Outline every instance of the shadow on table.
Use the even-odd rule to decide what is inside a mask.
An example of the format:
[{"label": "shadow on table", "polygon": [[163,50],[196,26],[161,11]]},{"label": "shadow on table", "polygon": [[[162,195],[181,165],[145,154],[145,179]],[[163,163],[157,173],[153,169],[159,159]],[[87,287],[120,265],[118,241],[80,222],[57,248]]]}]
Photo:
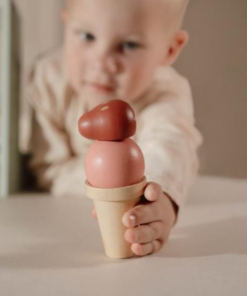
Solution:
[{"label": "shadow on table", "polygon": [[[23,270],[28,269],[77,269],[97,266],[101,265],[122,263],[124,260],[116,260],[106,257],[101,239],[98,223],[92,220],[91,213],[91,203],[77,203],[77,199],[73,199],[65,205],[61,199],[57,200],[43,197],[35,200],[32,205],[36,205],[35,210],[30,211],[30,203],[28,199],[23,199],[19,203],[15,202],[15,205],[10,212],[6,211],[5,215],[11,216],[2,220],[7,223],[6,228],[10,233],[6,235],[6,240],[1,246],[1,238],[0,241],[0,269],[19,269]],[[83,213],[82,206],[86,206]],[[79,214],[84,213],[84,217]],[[78,207],[77,211],[74,210]]]},{"label": "shadow on table", "polygon": [[158,257],[171,257],[176,258],[181,257],[185,258],[190,257],[199,257],[229,254],[247,254],[247,233],[246,229],[247,225],[247,216],[243,216],[241,217],[228,219],[224,221],[213,222],[208,224],[185,227],[175,229],[167,245],[159,252],[152,255]]},{"label": "shadow on table", "polygon": [[[0,249],[0,269],[12,269],[16,270],[35,269],[77,269],[91,267],[108,264],[113,264],[121,262],[121,260],[112,260],[105,255],[97,223],[90,223],[90,227],[84,224],[80,224],[79,227],[72,227],[78,223],[77,216],[73,224],[68,223],[67,228],[65,222],[58,221],[51,223],[48,229],[48,224],[53,221],[47,219],[47,221],[37,223],[33,222],[34,226],[33,227],[29,227],[28,223],[34,220],[22,219],[23,213],[19,217],[18,225],[12,229],[14,232],[19,231],[23,231],[24,236],[26,229],[28,239],[25,244],[21,240],[21,243],[17,242],[12,244],[9,249],[7,247]],[[41,223],[46,223],[47,227],[41,227]],[[59,222],[61,223],[61,228],[56,224]]]},{"label": "shadow on table", "polygon": [[109,260],[104,254],[103,246],[101,249],[101,243],[99,242],[97,249],[92,246],[86,245],[79,241],[73,241],[75,242],[68,243],[64,242],[51,244],[37,244],[32,246],[28,245],[24,251],[23,247],[18,253],[17,251],[8,253],[3,255],[0,254],[0,267],[6,269],[55,269],[78,268],[92,267],[98,265],[102,264],[109,263]]}]

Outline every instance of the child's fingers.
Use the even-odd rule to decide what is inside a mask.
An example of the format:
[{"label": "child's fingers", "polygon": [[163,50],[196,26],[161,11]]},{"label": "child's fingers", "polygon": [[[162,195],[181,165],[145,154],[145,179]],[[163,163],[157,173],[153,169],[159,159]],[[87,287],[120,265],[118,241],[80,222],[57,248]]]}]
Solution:
[{"label": "child's fingers", "polygon": [[95,207],[92,209],[92,215],[94,219],[97,219],[97,213]]},{"label": "child's fingers", "polygon": [[131,245],[131,249],[135,254],[140,256],[144,256],[157,252],[161,249],[164,244],[164,242],[160,240],[156,240],[150,243],[144,244],[138,244],[134,243]]},{"label": "child's fingers", "polygon": [[160,250],[163,245],[167,242],[169,236],[170,228],[165,226],[164,223],[157,221],[159,222],[154,222],[149,224],[143,225],[139,227],[127,229],[125,233],[125,240],[131,243],[131,248],[133,252],[137,255],[143,256],[149,254],[154,253]]},{"label": "child's fingers", "polygon": [[162,194],[162,189],[160,185],[154,182],[149,182],[146,187],[144,193],[145,198],[150,201],[156,201]]},{"label": "child's fingers", "polygon": [[143,244],[150,243],[158,239],[163,240],[165,239],[166,233],[169,229],[166,229],[163,222],[159,221],[154,221],[156,222],[148,223],[150,224],[141,225],[138,227],[132,228],[128,228],[125,232],[125,238],[128,242],[133,243],[141,243]]},{"label": "child's fingers", "polygon": [[127,227],[135,227],[139,225],[148,223],[156,221],[163,221],[164,217],[164,210],[157,201],[152,203],[146,204],[141,204],[136,206],[128,212],[127,212],[123,215],[122,220],[123,224]]}]

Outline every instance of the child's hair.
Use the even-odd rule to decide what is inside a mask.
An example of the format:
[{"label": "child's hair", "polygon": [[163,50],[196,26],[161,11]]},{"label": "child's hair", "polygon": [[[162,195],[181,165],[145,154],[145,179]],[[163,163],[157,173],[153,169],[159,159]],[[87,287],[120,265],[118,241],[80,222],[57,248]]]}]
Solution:
[{"label": "child's hair", "polygon": [[[183,23],[184,17],[189,1],[190,0],[157,0],[160,1],[160,5],[166,5],[166,7],[164,7],[164,9],[169,11],[169,15],[172,17],[169,20],[169,24],[172,29],[172,33],[173,33],[181,28]],[[64,6],[68,8],[71,7],[71,6],[75,0],[64,0]],[[151,1],[153,0],[149,0]]]}]

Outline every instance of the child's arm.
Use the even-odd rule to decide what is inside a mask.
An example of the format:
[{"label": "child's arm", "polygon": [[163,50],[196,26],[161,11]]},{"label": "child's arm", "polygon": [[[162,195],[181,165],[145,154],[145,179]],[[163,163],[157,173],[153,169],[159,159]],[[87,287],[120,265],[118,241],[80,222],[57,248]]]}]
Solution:
[{"label": "child's arm", "polygon": [[188,189],[193,182],[198,172],[199,164],[197,153],[197,149],[201,144],[203,140],[201,135],[195,126],[195,122],[193,104],[190,88],[188,81],[171,68],[170,70],[170,78],[167,92],[160,96],[159,100],[155,103],[150,105],[141,112],[139,120],[139,129],[137,135],[137,140],[143,152],[146,166],[145,172],[149,181],[155,182],[161,185],[163,192],[170,196],[171,198],[179,208],[183,205],[186,199]]},{"label": "child's arm", "polygon": [[[29,141],[29,151],[32,155],[32,157],[30,165],[36,175],[39,186],[46,190],[50,190],[53,195],[82,195],[84,191],[83,181],[85,178],[84,166],[83,165],[84,155],[83,151],[77,154],[72,149],[69,136],[65,126],[64,113],[66,109],[64,99],[64,93],[67,89],[63,89],[61,78],[55,71],[60,66],[43,60],[37,63],[31,75],[27,94],[28,102],[32,108],[33,114],[31,128],[31,135]],[[81,110],[78,110],[78,117],[75,113],[75,131],[77,131],[77,121]]]}]

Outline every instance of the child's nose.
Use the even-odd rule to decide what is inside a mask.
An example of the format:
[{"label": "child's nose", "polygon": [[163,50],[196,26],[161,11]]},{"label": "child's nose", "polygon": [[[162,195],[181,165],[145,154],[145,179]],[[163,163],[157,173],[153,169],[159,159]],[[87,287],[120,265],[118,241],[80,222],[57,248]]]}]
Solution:
[{"label": "child's nose", "polygon": [[109,52],[102,52],[92,57],[92,65],[95,70],[97,70],[109,73],[110,74],[115,74],[118,72],[119,68],[116,58],[114,54]]}]

